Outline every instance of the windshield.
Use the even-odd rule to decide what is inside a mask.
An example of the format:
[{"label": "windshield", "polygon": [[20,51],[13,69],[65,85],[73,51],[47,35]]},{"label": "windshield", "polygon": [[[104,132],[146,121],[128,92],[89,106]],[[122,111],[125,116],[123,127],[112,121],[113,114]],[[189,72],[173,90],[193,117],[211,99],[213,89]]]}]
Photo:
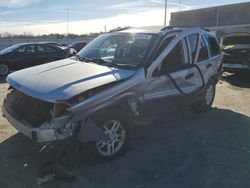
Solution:
[{"label": "windshield", "polygon": [[102,62],[105,65],[121,66],[128,67],[137,67],[141,65],[148,51],[154,35],[144,34],[123,34],[107,34],[99,36],[90,43],[77,54],[77,58],[78,57],[82,58],[85,62],[87,60],[100,63]]},{"label": "windshield", "polygon": [[9,53],[13,51],[19,47],[21,45],[15,45],[11,46],[7,48],[3,49],[5,50],[0,51],[0,54],[4,54]]}]

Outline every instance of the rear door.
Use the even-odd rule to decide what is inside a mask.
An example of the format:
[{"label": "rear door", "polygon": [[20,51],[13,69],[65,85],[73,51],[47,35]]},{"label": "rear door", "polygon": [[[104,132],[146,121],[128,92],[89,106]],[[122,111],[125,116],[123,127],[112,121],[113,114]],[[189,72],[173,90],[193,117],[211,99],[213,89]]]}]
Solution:
[{"label": "rear door", "polygon": [[47,62],[52,61],[52,59],[51,54],[47,52],[47,50],[45,46],[41,44],[37,45],[37,65],[42,64]]},{"label": "rear door", "polygon": [[61,49],[60,48],[53,45],[49,45],[45,44],[43,47],[45,48],[45,55],[47,56],[43,56],[45,57],[41,60],[45,63],[51,62],[54,61],[61,59],[67,58],[66,52],[65,52]]},{"label": "rear door", "polygon": [[[178,108],[185,105],[190,102],[190,96],[202,86],[203,82],[199,72],[196,67],[194,67],[190,61],[189,55],[189,50],[186,39],[184,38],[177,43],[165,56],[159,67],[154,71],[152,77],[148,78],[146,87],[143,94],[140,98],[139,109],[141,115],[152,115],[161,113]],[[168,43],[165,47],[168,48]],[[164,53],[164,48],[162,53]]]},{"label": "rear door", "polygon": [[196,53],[196,58],[194,62],[200,69],[202,72],[204,79],[204,80],[206,84],[210,78],[216,74],[220,68],[221,64],[221,54],[219,46],[217,41],[215,37],[211,35],[207,34],[201,34],[199,37],[199,45],[198,43],[199,48],[197,55]]},{"label": "rear door", "polygon": [[42,64],[54,61],[59,59],[63,59],[64,58],[64,54],[62,50],[58,48],[53,45],[47,44],[38,44],[37,47],[38,54],[37,57],[37,64]]},{"label": "rear door", "polygon": [[36,65],[37,63],[37,49],[35,44],[30,44],[32,45],[27,45],[26,48],[26,61],[23,65],[25,66],[23,68],[31,67]]}]

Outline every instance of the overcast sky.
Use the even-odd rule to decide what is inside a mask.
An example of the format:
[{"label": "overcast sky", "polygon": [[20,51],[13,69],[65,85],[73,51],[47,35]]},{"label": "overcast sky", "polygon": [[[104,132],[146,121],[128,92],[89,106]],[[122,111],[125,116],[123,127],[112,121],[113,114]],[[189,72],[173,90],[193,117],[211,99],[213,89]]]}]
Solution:
[{"label": "overcast sky", "polygon": [[[0,33],[8,32],[13,33],[19,33],[29,32],[34,34],[65,33],[67,32],[67,26],[66,22],[67,18],[67,7],[69,11],[69,32],[72,33],[80,34],[103,31],[106,24],[108,30],[118,27],[129,26],[163,25],[164,17],[164,4],[165,0],[0,0]],[[182,11],[191,9],[243,2],[249,2],[249,0],[168,0],[168,21],[170,16],[170,12],[182,10]]]}]

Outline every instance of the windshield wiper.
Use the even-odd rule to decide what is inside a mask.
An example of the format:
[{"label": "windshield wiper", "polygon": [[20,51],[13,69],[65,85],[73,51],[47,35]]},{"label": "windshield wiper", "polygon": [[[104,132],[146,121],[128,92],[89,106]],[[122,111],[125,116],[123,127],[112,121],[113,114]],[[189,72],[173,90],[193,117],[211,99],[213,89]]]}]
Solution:
[{"label": "windshield wiper", "polygon": [[104,60],[100,58],[91,58],[83,57],[79,55],[76,55],[77,59],[81,61],[90,62],[92,62],[100,64],[107,64],[109,63]]},{"label": "windshield wiper", "polygon": [[81,61],[92,61],[92,59],[84,57],[81,56],[76,54],[77,59]]},{"label": "windshield wiper", "polygon": [[122,67],[135,68],[137,67],[137,65],[127,64],[115,63],[111,63],[111,65],[113,65],[117,67]]},{"label": "windshield wiper", "polygon": [[124,67],[131,68],[136,68],[137,65],[127,64],[118,63],[108,62],[104,60],[101,58],[88,58],[77,55],[76,54],[77,59],[81,60],[79,61],[89,62],[98,63],[96,64],[107,66],[119,68],[119,67],[123,67],[126,68]]},{"label": "windshield wiper", "polygon": [[118,60],[114,60],[114,62],[110,63],[113,65],[111,66],[120,67],[124,67],[131,68],[135,68],[139,65],[130,64],[122,63],[118,63],[119,61]]},{"label": "windshield wiper", "polygon": [[89,60],[102,65],[105,64],[110,64],[108,62],[100,58],[94,58]]}]

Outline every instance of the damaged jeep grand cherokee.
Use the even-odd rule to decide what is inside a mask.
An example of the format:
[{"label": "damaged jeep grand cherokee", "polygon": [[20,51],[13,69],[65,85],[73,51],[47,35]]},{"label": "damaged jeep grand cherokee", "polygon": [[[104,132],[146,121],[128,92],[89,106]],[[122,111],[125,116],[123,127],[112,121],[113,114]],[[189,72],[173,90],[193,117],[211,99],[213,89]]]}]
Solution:
[{"label": "damaged jeep grand cherokee", "polygon": [[164,114],[168,111],[190,104],[194,110],[203,111],[207,109],[212,105],[215,93],[215,87],[221,75],[221,52],[215,35],[198,27],[192,28],[176,27],[145,27],[143,28],[135,28],[115,33],[103,34],[92,41],[74,57],[18,71],[9,75],[6,80],[10,85],[8,93],[4,101],[3,114],[12,125],[23,134],[35,141],[45,143],[68,139],[72,136],[77,136],[81,142],[90,144],[95,154],[102,159],[109,159],[122,153],[128,144],[130,119]]}]

